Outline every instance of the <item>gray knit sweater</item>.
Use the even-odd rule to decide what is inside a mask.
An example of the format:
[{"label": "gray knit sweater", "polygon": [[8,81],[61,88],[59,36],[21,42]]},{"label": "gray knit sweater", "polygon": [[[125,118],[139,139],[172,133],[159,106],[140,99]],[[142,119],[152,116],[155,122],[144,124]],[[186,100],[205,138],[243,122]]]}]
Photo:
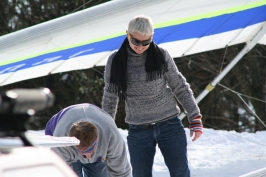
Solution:
[{"label": "gray knit sweater", "polygon": [[99,135],[99,139],[98,146],[96,151],[90,159],[85,158],[72,147],[65,147],[51,148],[59,155],[70,165],[78,160],[82,163],[92,163],[98,161],[105,161],[107,165],[108,172],[110,177],[131,177],[131,167],[127,158],[127,153],[125,144],[122,137],[117,128],[113,119],[105,112],[99,108],[93,105],[89,104],[79,104],[66,108],[67,110],[63,115],[61,111],[59,113],[61,117],[56,126],[54,130],[53,136],[59,136],[57,137],[65,136],[69,136],[69,132],[70,128],[74,122],[81,121],[88,121],[96,125]]},{"label": "gray knit sweater", "polygon": [[[197,105],[189,85],[183,75],[178,70],[172,58],[166,50],[162,49],[168,66],[168,72],[166,72],[162,78],[152,81],[147,82],[146,79],[145,63],[147,54],[147,51],[142,54],[136,54],[135,52],[128,48],[127,85],[127,96],[125,104],[126,117],[125,120],[126,123],[138,125],[141,124],[151,123],[159,121],[180,113],[180,109],[177,104],[176,99],[180,103],[187,112],[187,116],[189,121],[197,116],[201,116],[200,111]],[[110,75],[112,60],[116,52],[114,52],[109,58],[106,65],[104,77],[105,83],[104,92],[102,102],[102,108],[114,118],[115,118],[118,102],[118,95],[115,93],[107,90],[110,83]]]}]

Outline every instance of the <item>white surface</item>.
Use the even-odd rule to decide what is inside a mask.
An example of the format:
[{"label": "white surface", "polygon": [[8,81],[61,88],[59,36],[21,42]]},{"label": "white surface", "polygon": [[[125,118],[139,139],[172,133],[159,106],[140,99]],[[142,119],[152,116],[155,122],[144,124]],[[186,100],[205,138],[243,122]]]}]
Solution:
[{"label": "white surface", "polygon": [[[60,147],[77,145],[79,144],[79,140],[74,137],[56,137],[44,135],[44,131],[32,131],[30,130],[25,133],[25,134],[28,140],[33,144],[37,146],[52,147]],[[3,147],[10,147],[10,146],[14,147],[18,147],[23,146],[23,144],[20,138],[14,137],[8,137],[4,138],[0,138],[0,148]]]},{"label": "white surface", "polygon": [[0,177],[13,177],[17,176],[22,177],[48,177],[46,176],[53,177],[77,177],[75,173],[71,169],[59,156],[47,148],[37,147],[25,147],[21,148],[17,148],[11,149],[1,150],[0,157]]}]

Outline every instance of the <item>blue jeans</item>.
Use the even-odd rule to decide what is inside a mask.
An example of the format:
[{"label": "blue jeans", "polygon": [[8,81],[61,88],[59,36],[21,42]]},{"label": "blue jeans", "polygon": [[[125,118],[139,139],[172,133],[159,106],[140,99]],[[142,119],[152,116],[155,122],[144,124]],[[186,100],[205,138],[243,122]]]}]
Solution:
[{"label": "blue jeans", "polygon": [[[108,177],[107,169],[106,166],[106,162],[97,162],[85,164],[83,164],[79,161],[72,163],[72,167],[74,171],[78,176],[79,177],[83,177],[83,174],[84,172],[84,177]],[[81,172],[83,171],[83,173]]]},{"label": "blue jeans", "polygon": [[152,168],[157,144],[160,149],[162,154],[164,158],[165,163],[169,170],[171,177],[190,177],[190,171],[188,167],[187,154],[187,141],[186,136],[183,125],[179,118],[176,116],[169,119],[155,124],[145,125],[129,125],[129,130],[127,139],[130,158],[133,173],[133,177],[152,177]]}]

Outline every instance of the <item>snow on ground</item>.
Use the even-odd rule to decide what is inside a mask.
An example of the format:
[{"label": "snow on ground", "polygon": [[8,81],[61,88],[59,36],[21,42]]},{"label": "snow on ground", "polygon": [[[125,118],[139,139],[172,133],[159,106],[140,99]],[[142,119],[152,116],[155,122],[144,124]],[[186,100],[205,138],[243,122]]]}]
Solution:
[{"label": "snow on ground", "polygon": [[[189,130],[185,127],[188,143],[188,160],[191,173],[191,177],[236,177],[259,169],[266,168],[266,131],[264,131],[253,133],[238,133],[234,131],[227,131],[208,129],[205,128],[202,136],[197,141],[193,142],[189,135]],[[158,147],[157,148],[153,170],[153,177],[170,177],[168,170],[164,162],[163,157]],[[43,137],[45,131],[32,131],[30,130],[25,133],[30,137],[33,138],[36,143],[40,145],[46,145],[51,147],[49,140],[63,145],[63,143],[55,138],[51,139],[47,137]],[[11,143],[18,144],[22,144],[19,140],[11,142],[11,140],[5,139],[0,139],[0,146],[4,146]],[[120,132],[126,144],[128,131],[126,130],[119,129]],[[77,142],[70,139],[66,139],[70,141],[68,142],[63,138],[63,140],[68,144]],[[38,135],[42,135],[39,138]]]},{"label": "snow on ground", "polygon": [[[227,131],[208,129],[204,129],[204,134],[197,141],[193,142],[190,140],[192,140],[189,136],[189,130],[186,128],[185,130],[187,135],[188,145],[188,157],[189,165],[191,172],[191,177],[235,177],[266,167],[266,131],[259,132],[255,133],[238,133],[234,131]],[[163,157],[158,147],[157,148],[153,170],[153,177],[170,177],[168,170],[164,162]],[[127,130],[123,130],[119,129],[126,143]]]}]

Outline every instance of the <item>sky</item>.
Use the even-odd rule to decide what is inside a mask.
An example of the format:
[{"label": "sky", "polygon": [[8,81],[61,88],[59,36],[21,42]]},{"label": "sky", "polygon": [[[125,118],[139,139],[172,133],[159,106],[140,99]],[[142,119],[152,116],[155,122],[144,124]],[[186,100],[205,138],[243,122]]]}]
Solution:
[{"label": "sky", "polygon": [[[262,131],[254,133],[238,133],[234,131],[228,131],[209,129],[205,128],[202,136],[197,141],[193,142],[189,135],[189,130],[185,128],[188,144],[188,162],[191,173],[191,177],[237,177],[264,168],[266,169],[266,131]],[[153,170],[153,177],[170,177],[168,170],[164,162],[163,157],[158,147],[157,146]],[[48,142],[49,137],[45,136],[43,131],[30,131],[25,132],[31,141],[35,141],[36,145],[46,141]],[[5,139],[0,139],[0,146],[11,143],[18,144],[18,142],[12,141],[12,142]],[[126,130],[119,129],[120,132],[126,144],[128,131]],[[74,139],[69,140],[67,136],[59,140],[68,141],[71,143],[76,143]],[[60,141],[54,140],[58,143]]]}]

